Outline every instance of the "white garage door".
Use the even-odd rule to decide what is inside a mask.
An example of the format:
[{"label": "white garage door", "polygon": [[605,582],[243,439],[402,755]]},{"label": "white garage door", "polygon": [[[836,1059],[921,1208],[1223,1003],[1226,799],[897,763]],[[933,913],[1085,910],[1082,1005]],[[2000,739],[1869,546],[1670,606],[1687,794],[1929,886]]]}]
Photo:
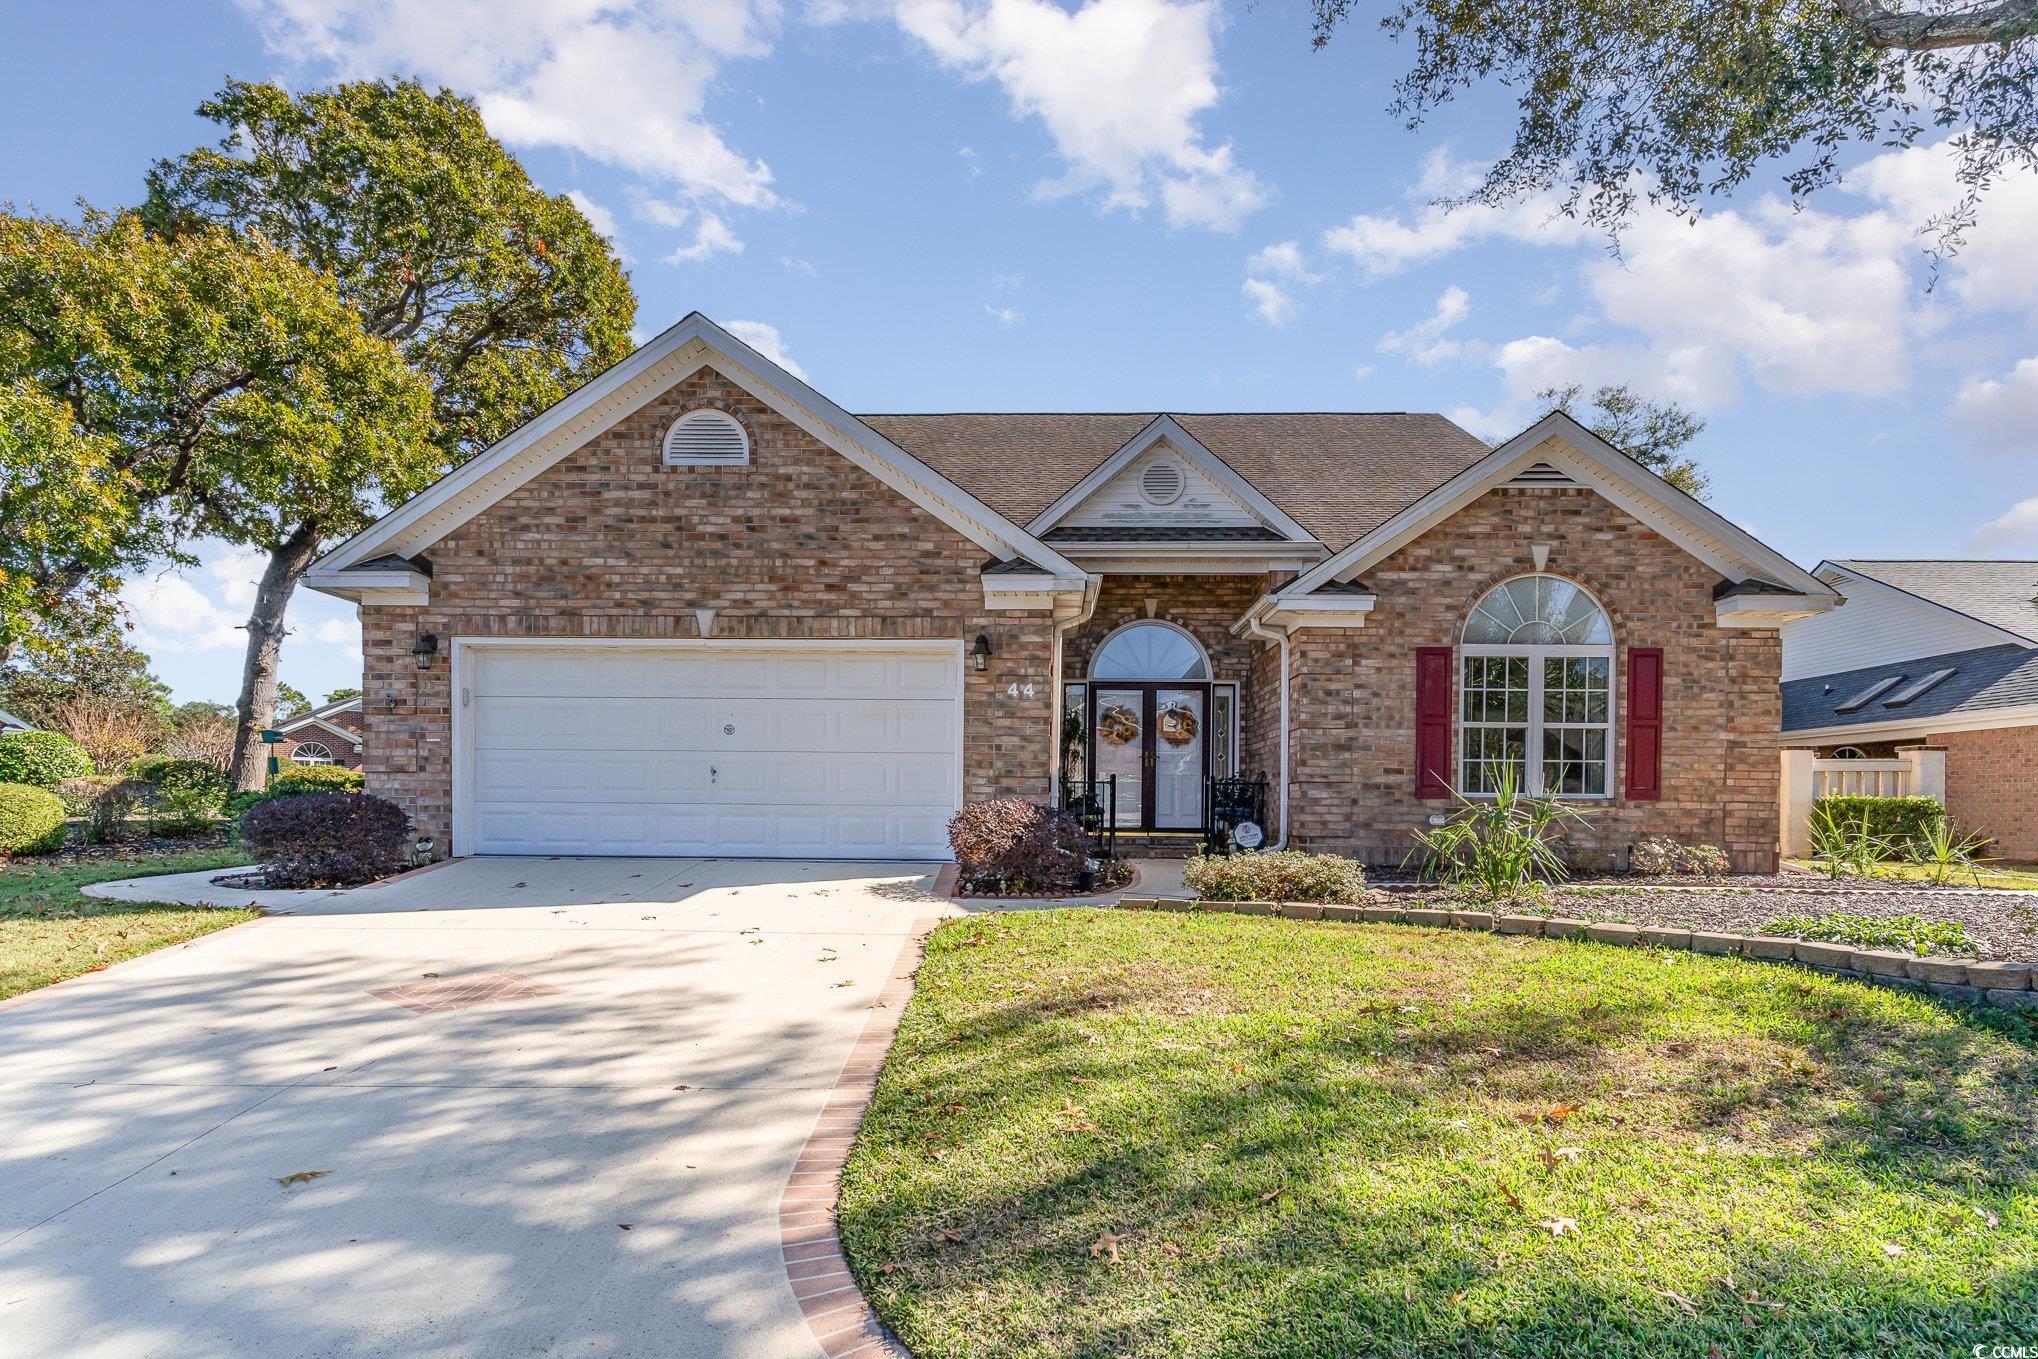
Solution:
[{"label": "white garage door", "polygon": [[960,804],[960,649],[727,648],[475,647],[463,648],[463,767],[455,816],[467,853],[942,859],[948,857],[945,823]]}]

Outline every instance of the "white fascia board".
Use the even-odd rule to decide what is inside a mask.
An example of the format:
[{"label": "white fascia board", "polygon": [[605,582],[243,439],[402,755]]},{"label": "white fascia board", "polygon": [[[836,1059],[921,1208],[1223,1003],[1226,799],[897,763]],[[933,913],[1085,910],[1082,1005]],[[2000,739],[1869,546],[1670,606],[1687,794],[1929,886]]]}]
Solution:
[{"label": "white fascia board", "polygon": [[1708,507],[1665,482],[1562,412],[1554,411],[1277,593],[1283,598],[1305,594],[1330,581],[1350,578],[1391,555],[1532,463],[1551,460],[1553,453],[1543,447],[1554,437],[1563,447],[1553,455],[1592,489],[1687,552],[1734,580],[1754,573],[1813,598],[1833,595],[1825,584]]},{"label": "white fascia board", "polygon": [[1329,555],[1329,548],[1315,542],[1232,541],[1228,542],[1148,542],[1063,544],[1067,555],[1080,569],[1102,574],[1259,574],[1276,570],[1303,571]]},{"label": "white fascia board", "polygon": [[1794,748],[1827,744],[1843,744],[1855,739],[1888,740],[1960,732],[2004,729],[2038,725],[2038,705],[2024,705],[1964,713],[1954,713],[1938,718],[1909,719],[1783,731],[1780,738],[1783,747]]},{"label": "white fascia board", "polygon": [[1827,576],[1839,576],[1856,594],[1863,585],[1874,592],[1931,610],[1975,629],[1978,636],[1988,638],[1986,642],[1978,642],[1976,646],[2009,643],[2030,647],[2038,644],[2038,636],[2026,636],[1987,622],[1950,606],[1892,585],[1873,576],[1828,560],[1822,562],[1813,570],[1823,583],[1831,584]]},{"label": "white fascia board", "polygon": [[1292,633],[1309,628],[1356,628],[1365,626],[1366,617],[1375,607],[1377,597],[1370,595],[1343,595],[1326,598],[1306,597],[1278,601],[1261,615],[1260,621],[1270,626]]},{"label": "white fascia board", "polygon": [[565,457],[594,434],[611,426],[703,367],[711,368],[794,421],[802,429],[987,550],[1003,557],[1021,556],[1058,574],[1082,574],[1072,563],[776,364],[696,311],[639,350],[320,559],[313,569],[323,576],[344,566],[392,551],[404,556],[425,548]]},{"label": "white fascia board", "polygon": [[1716,623],[1722,627],[1776,628],[1795,621],[1829,611],[1840,604],[1839,598],[1828,596],[1753,594],[1726,597],[1716,601]]},{"label": "white fascia board", "polygon": [[1044,610],[1056,608],[1059,602],[1069,596],[1081,597],[1091,584],[1088,576],[1056,577],[1030,573],[1002,573],[980,575],[986,609],[994,610]]},{"label": "white fascia board", "polygon": [[338,726],[316,716],[306,715],[274,729],[285,736],[307,727],[317,727],[337,737],[358,750],[363,742],[363,735]]},{"label": "white fascia board", "polygon": [[420,571],[395,569],[368,571],[323,570],[315,567],[302,578],[306,586],[322,593],[349,600],[357,604],[422,605],[429,603],[430,578]]},{"label": "white fascia board", "polygon": [[1027,526],[1029,532],[1042,535],[1072,513],[1117,474],[1158,443],[1167,441],[1269,528],[1295,543],[1315,543],[1315,538],[1221,458],[1196,439],[1171,416],[1161,414],[1073,486]]}]

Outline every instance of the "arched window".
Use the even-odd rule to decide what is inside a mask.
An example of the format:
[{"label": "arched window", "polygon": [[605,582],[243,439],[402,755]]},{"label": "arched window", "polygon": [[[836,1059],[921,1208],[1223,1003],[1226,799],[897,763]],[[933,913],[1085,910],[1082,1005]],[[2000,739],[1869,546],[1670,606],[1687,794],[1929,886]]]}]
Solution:
[{"label": "arched window", "polygon": [[302,765],[322,765],[335,763],[335,759],[329,747],[317,741],[307,741],[297,744],[290,757],[294,763]]},{"label": "arched window", "polygon": [[1492,795],[1505,783],[1531,795],[1610,796],[1613,737],[1613,635],[1607,614],[1584,589],[1561,577],[1539,574],[1509,579],[1482,598],[1467,621],[1461,647],[1460,790],[1469,795]]},{"label": "arched window", "polygon": [[1094,679],[1141,680],[1209,680],[1212,672],[1201,648],[1190,635],[1169,624],[1158,622],[1140,622],[1128,626],[1111,635],[1098,650],[1090,669]]}]

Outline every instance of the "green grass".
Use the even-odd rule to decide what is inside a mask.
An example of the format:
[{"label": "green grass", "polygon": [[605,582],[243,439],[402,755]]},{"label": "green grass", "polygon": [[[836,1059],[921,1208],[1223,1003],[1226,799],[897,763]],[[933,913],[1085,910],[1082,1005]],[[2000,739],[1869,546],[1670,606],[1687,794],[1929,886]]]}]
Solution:
[{"label": "green grass", "polygon": [[1021,1356],[1537,1356],[1944,1355],[2038,1339],[2038,1049],[2023,1022],[1788,968],[1694,955],[1388,926],[1330,926],[1228,916],[1075,911],[974,917],[938,931],[845,1177],[839,1216],[844,1243],[872,1302],[921,1359]]},{"label": "green grass", "polygon": [[126,859],[101,859],[41,865],[26,860],[0,864],[0,1000],[253,918],[257,912],[117,902],[85,896],[76,889],[85,884],[124,878],[230,867],[249,862],[238,850],[217,849]]}]

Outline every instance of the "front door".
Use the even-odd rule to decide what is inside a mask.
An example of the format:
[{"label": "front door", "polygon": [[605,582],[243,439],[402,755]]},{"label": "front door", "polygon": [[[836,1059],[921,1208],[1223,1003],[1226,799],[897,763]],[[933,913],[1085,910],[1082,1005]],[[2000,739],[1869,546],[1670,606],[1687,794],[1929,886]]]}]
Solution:
[{"label": "front door", "polygon": [[1201,683],[1097,683],[1091,689],[1092,776],[1101,779],[1117,776],[1117,827],[1126,830],[1201,830],[1204,818],[1204,801],[1210,744],[1208,734],[1209,687]]}]

